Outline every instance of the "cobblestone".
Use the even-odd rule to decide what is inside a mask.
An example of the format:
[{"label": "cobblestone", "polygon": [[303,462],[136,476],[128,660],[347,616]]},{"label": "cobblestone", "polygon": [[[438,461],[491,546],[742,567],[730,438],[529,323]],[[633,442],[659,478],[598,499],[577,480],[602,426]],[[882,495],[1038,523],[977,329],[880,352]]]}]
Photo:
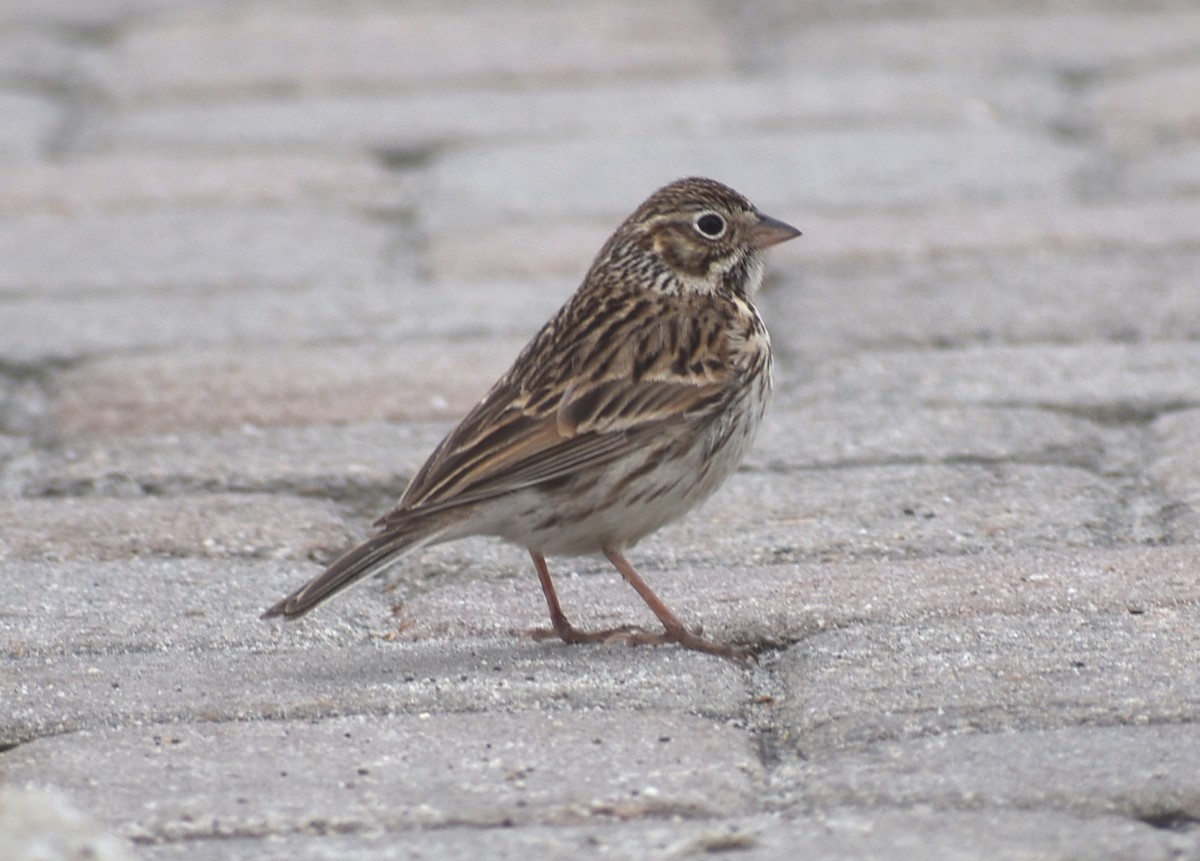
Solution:
[{"label": "cobblestone", "polygon": [[156,156],[127,154],[90,157],[67,163],[0,164],[0,212],[16,217],[41,212],[51,215],[85,215],[160,206],[219,206],[248,208],[308,201],[315,204],[333,203],[365,208],[394,205],[399,192],[389,191],[396,183],[371,159],[296,155]]},{"label": "cobblestone", "polygon": [[335,547],[349,537],[341,522],[325,503],[249,494],[198,494],[185,499],[105,497],[0,501],[0,559],[126,559],[144,556],[307,558],[314,550]]},{"label": "cobblestone", "polygon": [[27,160],[32,158],[51,140],[57,126],[62,120],[62,115],[53,102],[39,96],[17,91],[0,91],[0,112],[6,119],[0,127],[0,157],[12,160]]},{"label": "cobblestone", "polygon": [[[1200,857],[1196,776],[1200,583],[1200,169],[1200,14],[1189,0],[1033,4],[713,2],[444,4],[213,2],[209,0],[0,0],[0,616],[0,844],[15,861],[87,855],[99,859],[681,858],[725,852],[749,859],[901,859],[1171,859]],[[450,427],[576,286],[604,237],[653,188],[686,173],[714,174],[805,234],[771,253],[761,306],[776,348],[776,395],[753,453],[708,506],[632,548],[629,557],[685,623],[757,651],[747,666],[668,647],[571,646],[530,636],[548,620],[527,553],[481,537],[426,548],[297,623],[263,622],[259,614],[368,529]],[[585,629],[656,622],[603,558],[550,560],[566,613]]]},{"label": "cobblestone", "polygon": [[200,430],[217,431],[253,426],[331,425],[383,421],[401,422],[448,421],[463,415],[484,393],[495,377],[495,368],[512,360],[523,342],[480,340],[453,354],[430,354],[430,343],[418,341],[384,349],[365,350],[347,346],[262,349],[228,349],[105,359],[78,367],[60,376],[51,418],[52,425],[63,435],[150,435]]},{"label": "cobblestone", "polygon": [[48,296],[122,290],[200,290],[247,285],[292,288],[331,282],[359,282],[378,275],[377,260],[394,239],[386,227],[336,215],[312,212],[230,211],[214,216],[211,212],[165,209],[155,211],[61,218],[32,218],[0,224],[0,252],[6,260],[0,291],[16,296]]},{"label": "cobblestone", "polygon": [[[646,5],[625,0],[617,3],[584,2],[569,10],[543,5],[500,12],[484,9],[403,12],[327,10],[302,13],[267,8],[179,22],[150,22],[129,28],[116,46],[108,86],[123,101],[216,97],[239,93],[420,86],[431,87],[458,82],[548,82],[615,75],[681,75],[726,67],[727,36],[697,3],[671,1]],[[304,55],[309,62],[296,64],[295,56]]]}]

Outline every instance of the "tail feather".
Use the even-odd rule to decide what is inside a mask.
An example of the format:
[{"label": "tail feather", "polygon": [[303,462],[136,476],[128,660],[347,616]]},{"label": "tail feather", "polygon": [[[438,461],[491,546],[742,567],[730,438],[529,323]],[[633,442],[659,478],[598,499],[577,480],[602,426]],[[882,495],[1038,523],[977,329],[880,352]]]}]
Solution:
[{"label": "tail feather", "polygon": [[306,614],[341,591],[390,565],[402,554],[434,539],[439,531],[437,527],[415,528],[408,523],[403,530],[391,529],[352,548],[339,557],[321,574],[265,611],[261,618],[282,617],[286,619],[294,619]]}]

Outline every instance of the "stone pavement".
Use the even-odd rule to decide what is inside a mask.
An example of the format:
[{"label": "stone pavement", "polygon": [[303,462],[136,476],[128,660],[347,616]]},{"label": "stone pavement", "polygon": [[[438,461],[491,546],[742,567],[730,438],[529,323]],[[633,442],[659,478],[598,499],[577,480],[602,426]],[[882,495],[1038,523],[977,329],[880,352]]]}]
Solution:
[{"label": "stone pavement", "polygon": [[[1200,859],[1200,9],[1193,0],[1008,2],[701,2],[693,0],[231,3],[217,0],[8,0],[0,3],[0,840],[3,858],[204,859],[617,858]],[[569,647],[522,636],[546,617],[533,571],[522,551],[479,539],[430,549],[297,624],[266,624],[257,614],[366,530],[442,435],[573,288],[602,239],[653,188],[691,172],[718,177],[806,234],[771,253],[762,307],[778,350],[777,397],[751,459],[708,506],[631,554],[670,606],[714,636],[755,644],[762,656],[751,668],[671,648]],[[601,560],[557,561],[567,612],[590,627],[651,620],[637,598]]]}]

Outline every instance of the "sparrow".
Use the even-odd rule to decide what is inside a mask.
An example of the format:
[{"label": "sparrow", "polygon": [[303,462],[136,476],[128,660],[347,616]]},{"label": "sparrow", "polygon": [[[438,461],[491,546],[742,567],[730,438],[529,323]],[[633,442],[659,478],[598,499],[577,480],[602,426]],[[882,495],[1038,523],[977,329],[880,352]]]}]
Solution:
[{"label": "sparrow", "polygon": [[[770,396],[772,381],[771,341],[753,301],[763,279],[763,250],[800,235],[796,228],[758,211],[743,195],[712,179],[692,177],[675,181],[654,192],[606,240],[576,292],[519,353],[512,366],[437,447],[409,483],[397,505],[375,522],[376,534],[336,558],[324,572],[265,611],[263,617],[299,618],[347,587],[385,569],[416,548],[475,535],[497,536],[529,551],[548,606],[552,630],[536,632],[572,644],[622,640],[632,645],[670,643],[719,656],[746,658],[749,651],[690,631],[650,588],[624,555],[641,539],[700,505],[731,475],[750,447]],[[658,634],[634,626],[588,631],[574,627],[561,608],[545,557],[603,554],[648,605],[663,626]]]}]

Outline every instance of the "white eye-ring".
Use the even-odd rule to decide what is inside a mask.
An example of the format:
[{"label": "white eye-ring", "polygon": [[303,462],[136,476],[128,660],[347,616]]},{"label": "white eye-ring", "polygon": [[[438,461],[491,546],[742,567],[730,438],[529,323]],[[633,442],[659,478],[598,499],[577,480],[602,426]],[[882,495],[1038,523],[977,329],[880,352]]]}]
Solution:
[{"label": "white eye-ring", "polygon": [[727,226],[724,218],[715,212],[708,211],[700,214],[694,221],[694,228],[705,237],[709,239],[717,239],[724,235]]}]

